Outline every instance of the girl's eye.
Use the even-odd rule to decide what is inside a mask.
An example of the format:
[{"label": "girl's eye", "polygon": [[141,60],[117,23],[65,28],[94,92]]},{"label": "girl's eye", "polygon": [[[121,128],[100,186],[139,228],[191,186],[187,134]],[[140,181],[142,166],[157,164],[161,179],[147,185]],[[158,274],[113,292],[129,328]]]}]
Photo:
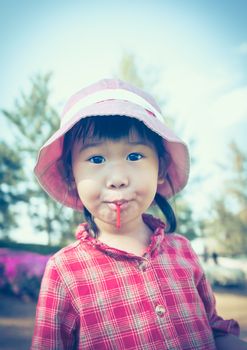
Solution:
[{"label": "girl's eye", "polygon": [[132,153],[128,155],[127,159],[131,161],[135,161],[139,160],[143,158],[143,155],[139,153]]},{"label": "girl's eye", "polygon": [[95,164],[100,164],[104,162],[105,162],[105,160],[103,156],[94,156],[90,158],[89,157],[88,161]]}]

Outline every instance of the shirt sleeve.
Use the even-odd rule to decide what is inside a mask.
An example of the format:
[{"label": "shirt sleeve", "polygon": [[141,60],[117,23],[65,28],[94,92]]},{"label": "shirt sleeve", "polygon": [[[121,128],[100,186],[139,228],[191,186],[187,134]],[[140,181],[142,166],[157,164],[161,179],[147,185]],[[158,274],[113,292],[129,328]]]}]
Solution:
[{"label": "shirt sleeve", "polygon": [[216,307],[216,302],[214,294],[211,286],[200,263],[199,259],[197,255],[192,248],[189,242],[188,242],[191,252],[194,261],[200,271],[200,277],[197,283],[197,289],[203,304],[208,317],[209,323],[212,329],[214,337],[231,334],[239,337],[240,329],[238,322],[233,319],[227,320],[224,319],[217,314]]},{"label": "shirt sleeve", "polygon": [[60,350],[75,349],[76,337],[75,331],[76,327],[76,313],[71,302],[71,298],[65,285],[62,281],[54,260],[52,257],[48,262],[45,271],[42,281],[36,311],[36,315],[34,333],[30,350]]},{"label": "shirt sleeve", "polygon": [[214,335],[214,337],[230,334],[237,336],[239,336],[240,330],[238,322],[233,319],[227,320],[224,319],[217,314],[215,297],[210,284],[207,279],[204,272],[203,273],[202,277],[197,287],[199,293],[202,301],[204,305],[208,318],[210,324]]}]

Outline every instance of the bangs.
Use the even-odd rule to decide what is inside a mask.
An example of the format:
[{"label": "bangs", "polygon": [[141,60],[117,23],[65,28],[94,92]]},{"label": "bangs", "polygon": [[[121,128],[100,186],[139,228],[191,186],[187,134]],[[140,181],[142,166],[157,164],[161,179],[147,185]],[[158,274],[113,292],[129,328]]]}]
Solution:
[{"label": "bangs", "polygon": [[116,140],[124,138],[129,138],[130,140],[135,132],[143,140],[154,145],[159,155],[164,152],[164,148],[162,138],[147,127],[146,127],[144,123],[134,118],[123,116],[116,116],[94,116],[85,118],[80,120],[68,133],[71,140],[78,141],[84,144],[89,137],[92,140],[100,140],[105,139],[112,140]]}]

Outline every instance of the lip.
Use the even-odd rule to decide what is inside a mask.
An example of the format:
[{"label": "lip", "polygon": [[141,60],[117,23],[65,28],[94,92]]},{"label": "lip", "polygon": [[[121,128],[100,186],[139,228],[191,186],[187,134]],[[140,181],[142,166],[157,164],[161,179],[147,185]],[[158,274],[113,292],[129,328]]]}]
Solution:
[{"label": "lip", "polygon": [[129,203],[129,200],[115,200],[113,201],[106,201],[105,203],[113,210],[117,210],[117,206],[120,206],[121,210],[127,208]]}]

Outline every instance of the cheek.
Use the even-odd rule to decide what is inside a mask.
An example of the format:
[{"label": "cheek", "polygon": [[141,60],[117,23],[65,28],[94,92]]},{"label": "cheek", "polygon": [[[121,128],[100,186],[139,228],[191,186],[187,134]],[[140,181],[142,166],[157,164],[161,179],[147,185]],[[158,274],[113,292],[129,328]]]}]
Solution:
[{"label": "cheek", "polygon": [[139,193],[148,195],[149,197],[156,193],[158,184],[158,171],[155,170],[157,169],[149,169],[149,171],[146,170],[148,169],[144,169],[135,179],[136,187]]},{"label": "cheek", "polygon": [[76,183],[77,189],[80,199],[84,202],[88,200],[92,200],[98,198],[100,191],[99,187],[98,182],[95,181],[91,179],[85,179],[81,180],[78,180]]},{"label": "cheek", "polygon": [[139,177],[136,182],[136,188],[139,193],[146,194],[154,192],[156,192],[157,188],[157,180],[154,181],[150,180],[150,176],[145,176],[143,177]]},{"label": "cheek", "polygon": [[149,164],[142,169],[141,170],[137,175],[138,181],[141,180],[147,184],[151,186],[153,185],[151,184],[156,184],[158,181],[158,167],[156,163],[156,162],[151,163],[151,161]]}]

